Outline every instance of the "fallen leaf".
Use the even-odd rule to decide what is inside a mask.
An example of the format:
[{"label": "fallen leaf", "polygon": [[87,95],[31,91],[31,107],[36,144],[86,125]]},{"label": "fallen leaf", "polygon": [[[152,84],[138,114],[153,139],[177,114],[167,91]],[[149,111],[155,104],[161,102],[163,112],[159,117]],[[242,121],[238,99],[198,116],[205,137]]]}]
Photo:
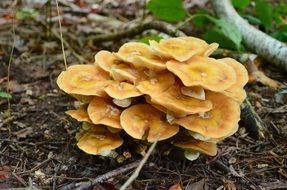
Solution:
[{"label": "fallen leaf", "polygon": [[173,185],[168,189],[171,190],[182,190],[181,185],[178,183]]},{"label": "fallen leaf", "polygon": [[11,176],[11,172],[10,167],[6,166],[2,166],[4,167],[0,167],[0,180],[5,180],[7,179]]},{"label": "fallen leaf", "polygon": [[186,186],[185,190],[207,190],[209,189],[206,183],[205,184],[205,179],[203,179],[201,180],[196,182],[188,185]]},{"label": "fallen leaf", "polygon": [[268,77],[261,71],[255,71],[249,74],[249,83],[259,82],[273,89],[278,89],[280,86],[278,82]]}]

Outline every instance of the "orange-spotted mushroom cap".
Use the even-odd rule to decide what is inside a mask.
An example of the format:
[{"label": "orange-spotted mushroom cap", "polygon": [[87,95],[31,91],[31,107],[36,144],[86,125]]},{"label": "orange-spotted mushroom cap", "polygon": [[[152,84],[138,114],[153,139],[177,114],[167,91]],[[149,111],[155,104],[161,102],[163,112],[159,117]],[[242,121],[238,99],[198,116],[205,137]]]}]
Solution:
[{"label": "orange-spotted mushroom cap", "polygon": [[201,140],[189,139],[191,140],[180,142],[182,141],[173,142],[174,145],[181,148],[187,150],[191,150],[189,149],[203,153],[210,156],[215,156],[217,153],[217,147],[215,143],[209,142],[199,141]]},{"label": "orange-spotted mushroom cap", "polygon": [[236,82],[236,74],[233,68],[222,61],[218,61],[212,58],[198,56],[194,56],[188,61],[183,63],[173,60],[167,62],[167,66],[168,70],[172,72],[179,77],[185,86],[201,86],[207,89],[214,91],[222,91],[228,88]]},{"label": "orange-spotted mushroom cap", "polygon": [[156,96],[165,91],[171,86],[175,83],[175,78],[173,74],[172,73],[164,72],[166,73],[162,73],[148,79],[149,80],[144,80],[138,83],[138,84],[136,87],[139,91],[145,94],[151,95],[152,96]]},{"label": "orange-spotted mushroom cap", "polygon": [[112,81],[114,82],[110,84],[104,89],[107,94],[111,97],[117,99],[123,99],[140,96],[143,95],[134,85],[126,82],[124,82]]},{"label": "orange-spotted mushroom cap", "polygon": [[79,108],[75,110],[69,110],[65,112],[67,115],[71,115],[70,116],[78,121],[82,122],[86,122],[91,123],[91,121],[87,112],[87,108],[84,104],[84,106],[82,106]]},{"label": "orange-spotted mushroom cap", "polygon": [[176,118],[174,122],[189,130],[200,134],[205,137],[214,138],[220,138],[225,137],[235,130],[234,129],[240,119],[240,108],[238,103],[232,99],[222,94],[214,92],[208,91],[207,94],[207,100],[211,100],[213,107],[208,113],[209,117],[202,117],[198,115],[191,115],[181,118],[177,119]]},{"label": "orange-spotted mushroom cap", "polygon": [[108,51],[102,50],[103,51],[99,51],[95,56],[95,64],[99,66],[99,67],[107,72],[110,72],[113,65],[116,64],[118,64],[122,61],[119,58],[112,53]]},{"label": "orange-spotted mushroom cap", "polygon": [[237,79],[235,83],[227,89],[222,92],[224,94],[234,99],[239,102],[242,102],[246,97],[246,93],[244,89],[242,88],[247,84],[248,80],[248,73],[244,66],[242,64],[231,58],[223,58],[218,60],[222,61],[229,65],[235,70]]},{"label": "orange-spotted mushroom cap", "polygon": [[166,61],[161,59],[161,58],[156,55],[149,46],[143,43],[137,42],[129,42],[120,47],[119,51],[115,54],[122,60],[130,63],[136,67],[142,67],[150,69],[156,71],[161,71],[166,69],[165,63]]},{"label": "orange-spotted mushroom cap", "polygon": [[156,104],[158,104],[168,109],[169,110],[174,112],[178,114],[193,114],[201,112],[205,112],[210,110],[212,109],[212,105],[211,101],[207,100],[201,100],[190,97],[182,94],[180,89],[181,87],[177,85],[173,85],[167,90],[157,96],[151,96],[151,101]]},{"label": "orange-spotted mushroom cap", "polygon": [[111,73],[110,74],[113,79],[117,81],[126,81],[134,83],[134,84],[138,82],[139,81],[144,80],[148,77],[144,74],[144,71],[143,70],[139,70],[135,68],[131,65],[125,64],[120,64],[118,65],[113,65],[111,69]]},{"label": "orange-spotted mushroom cap", "polygon": [[177,125],[171,125],[165,121],[165,114],[161,112],[152,106],[148,104],[136,104],[124,110],[121,115],[120,118],[122,128],[131,136],[136,139],[142,139],[146,137],[148,142],[153,142],[157,140],[163,140],[169,138],[173,136],[177,133],[179,129]]},{"label": "orange-spotted mushroom cap", "polygon": [[111,81],[108,73],[107,73],[98,67],[94,65],[72,65],[65,71],[61,72],[57,80],[57,83],[60,89],[64,91],[69,94],[87,95],[98,96],[105,96],[104,87],[106,87]]},{"label": "orange-spotted mushroom cap", "polygon": [[89,103],[87,111],[89,116],[91,120],[94,124],[101,124],[106,125],[110,127],[117,128],[121,128],[120,123],[120,117],[121,111],[110,102],[110,101],[103,98],[97,97],[96,97]]},{"label": "orange-spotted mushroom cap", "polygon": [[95,125],[96,126],[91,126],[90,129],[81,131],[82,134],[81,134],[78,139],[77,145],[80,149],[89,154],[96,155],[101,155],[105,156],[109,154],[111,150],[115,149],[122,145],[123,141],[118,134],[113,133],[104,128],[103,126]]},{"label": "orange-spotted mushroom cap", "polygon": [[199,54],[202,50],[203,49],[196,44],[198,43],[190,43],[190,42],[183,39],[177,38],[170,38],[168,39],[163,39],[158,42],[157,42],[153,40],[150,41],[150,47],[156,52],[163,57],[169,59],[174,59],[181,62],[183,61],[187,61],[189,59],[193,56]]}]

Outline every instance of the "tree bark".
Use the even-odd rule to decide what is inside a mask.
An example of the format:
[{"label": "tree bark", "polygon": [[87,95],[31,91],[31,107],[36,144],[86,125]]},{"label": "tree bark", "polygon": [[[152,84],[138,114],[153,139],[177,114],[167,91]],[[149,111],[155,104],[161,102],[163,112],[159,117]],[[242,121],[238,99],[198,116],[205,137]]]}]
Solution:
[{"label": "tree bark", "polygon": [[248,24],[248,22],[238,15],[238,14],[231,4],[229,0],[211,0],[215,11],[219,17],[226,20],[226,21],[235,25],[241,33],[243,37],[243,42],[246,46],[249,49],[273,64],[287,72],[287,46],[281,42],[271,37]]}]

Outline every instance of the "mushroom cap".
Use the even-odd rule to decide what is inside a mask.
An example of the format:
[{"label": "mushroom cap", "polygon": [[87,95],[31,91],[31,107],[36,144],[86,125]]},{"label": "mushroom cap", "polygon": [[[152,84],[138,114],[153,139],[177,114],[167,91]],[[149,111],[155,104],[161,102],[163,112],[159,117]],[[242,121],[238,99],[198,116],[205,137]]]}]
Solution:
[{"label": "mushroom cap", "polygon": [[138,82],[139,81],[144,80],[148,77],[144,74],[144,71],[143,70],[139,70],[135,68],[131,65],[125,64],[121,64],[117,65],[113,65],[112,70],[111,68],[111,73],[110,73],[112,78],[117,81],[126,81],[131,82],[134,84]]},{"label": "mushroom cap", "polygon": [[136,104],[124,110],[121,115],[120,118],[122,128],[131,136],[136,139],[142,139],[146,136],[148,142],[153,142],[157,140],[163,140],[169,138],[173,136],[177,133],[179,129],[177,125],[171,125],[165,121],[165,114],[161,112],[152,106],[148,104]]},{"label": "mushroom cap", "polygon": [[237,125],[240,118],[240,107],[238,103],[232,99],[222,94],[214,92],[208,91],[207,94],[207,100],[211,100],[213,107],[209,112],[209,117],[203,118],[197,115],[191,115],[181,118],[175,120],[174,122],[189,130],[200,134],[205,137],[216,138],[220,138],[225,137],[231,133]]},{"label": "mushroom cap", "polygon": [[157,71],[161,71],[166,69],[165,63],[166,61],[157,56],[148,45],[138,42],[128,42],[130,43],[126,43],[122,46],[120,47],[119,52],[115,54],[121,59],[132,64],[133,66],[138,67],[142,67]]},{"label": "mushroom cap", "polygon": [[113,81],[112,83],[107,86],[104,90],[110,97],[117,99],[124,99],[134,97],[141,96],[142,94],[134,85],[126,82]]},{"label": "mushroom cap", "polygon": [[212,109],[212,105],[211,101],[207,100],[201,100],[190,97],[182,94],[180,89],[181,87],[177,85],[174,85],[170,87],[165,91],[157,96],[151,96],[151,101],[156,104],[158,104],[177,114],[193,114],[201,112],[205,112],[210,110]]},{"label": "mushroom cap", "polygon": [[222,93],[228,96],[241,103],[246,97],[246,93],[244,89],[243,90],[244,85],[246,85],[248,81],[248,73],[246,69],[242,64],[231,58],[221,58],[223,59],[219,59],[219,60],[224,62],[229,65],[235,70],[236,74],[236,78],[237,78],[235,83],[225,90]]},{"label": "mushroom cap", "polygon": [[219,44],[217,43],[213,43],[209,44],[207,43],[203,40],[195,37],[186,36],[184,37],[178,37],[178,39],[180,39],[184,40],[191,46],[193,46],[200,50],[196,55],[199,55],[207,57],[213,53],[219,46]]},{"label": "mushroom cap", "polygon": [[78,140],[77,145],[80,149],[89,154],[98,155],[106,155],[112,150],[122,145],[123,141],[118,134],[113,133],[109,131],[102,126],[94,126],[90,127],[90,129],[83,131]]},{"label": "mushroom cap", "polygon": [[99,51],[95,56],[95,65],[99,66],[102,69],[107,72],[110,72],[113,65],[116,64],[118,64],[122,61],[119,58],[112,53],[108,51],[102,50],[103,51]]},{"label": "mushroom cap", "polygon": [[202,48],[198,46],[196,42],[191,42],[183,39],[177,38],[170,38],[168,39],[163,39],[158,42],[157,42],[153,40],[150,41],[150,47],[156,52],[162,56],[168,59],[175,59],[178,61],[183,62],[181,61],[186,61],[192,57],[193,56],[199,54],[202,50]]},{"label": "mushroom cap", "polygon": [[168,70],[175,74],[175,75],[179,77],[185,86],[201,86],[207,89],[214,91],[222,91],[228,88],[236,82],[236,74],[233,68],[221,61],[217,61],[216,59],[205,57],[198,56],[194,56],[186,62],[182,63],[174,60],[168,61],[166,65],[167,65]]},{"label": "mushroom cap", "polygon": [[104,71],[98,67],[94,65],[71,65],[66,71],[62,71],[57,80],[57,83],[60,89],[64,91],[69,94],[87,95],[98,96],[104,96],[106,95],[103,89],[111,82],[109,75],[109,74]]},{"label": "mushroom cap", "polygon": [[84,106],[82,106],[79,108],[75,110],[69,110],[65,112],[65,113],[78,121],[82,122],[86,122],[91,123],[91,121],[87,112],[87,108],[85,104]]},{"label": "mushroom cap", "polygon": [[173,74],[169,72],[166,72],[159,74],[146,80],[140,81],[136,87],[139,91],[145,94],[147,94],[151,96],[156,96],[165,91],[172,85],[175,83],[175,78]]},{"label": "mushroom cap", "polygon": [[83,103],[88,103],[92,101],[95,96],[88,96],[75,94],[71,94],[71,96],[75,98],[79,101]]},{"label": "mushroom cap", "polygon": [[89,103],[87,111],[89,116],[91,120],[94,124],[101,124],[109,126],[115,128],[121,128],[120,123],[120,116],[121,112],[118,108],[113,105],[112,105],[111,101],[105,99],[100,97],[96,97]]},{"label": "mushroom cap", "polygon": [[217,153],[217,147],[215,143],[209,142],[199,141],[201,140],[190,139],[190,140],[182,142],[178,141],[179,142],[174,142],[173,144],[178,147],[182,148],[186,150],[192,150],[200,152],[210,156],[215,156]]}]

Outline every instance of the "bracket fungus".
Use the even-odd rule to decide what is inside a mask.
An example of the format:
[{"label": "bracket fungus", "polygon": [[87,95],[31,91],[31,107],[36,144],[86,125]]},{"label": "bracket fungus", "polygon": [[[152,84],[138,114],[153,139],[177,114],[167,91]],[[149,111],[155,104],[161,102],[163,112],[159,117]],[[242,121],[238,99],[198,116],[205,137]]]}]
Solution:
[{"label": "bracket fungus", "polygon": [[[90,154],[101,155],[106,155],[112,150],[120,147],[123,142],[120,136],[125,136],[130,142],[128,138],[150,142],[159,141],[169,142],[173,146],[180,147],[188,160],[196,160],[200,154],[214,156],[217,151],[216,143],[237,132],[240,116],[240,105],[247,96],[243,86],[247,83],[248,77],[245,67],[233,59],[229,58],[216,59],[208,57],[219,47],[217,43],[208,44],[203,40],[193,37],[179,37],[177,38],[163,39],[158,42],[150,41],[149,45],[137,42],[129,42],[121,46],[117,52],[99,51],[95,56],[95,65],[73,65],[59,75],[57,83],[62,90],[78,99],[84,105],[76,110],[70,110],[65,113],[84,123],[83,127],[76,136],[77,146],[84,151]],[[181,139],[181,133],[188,137],[185,140]]]}]

